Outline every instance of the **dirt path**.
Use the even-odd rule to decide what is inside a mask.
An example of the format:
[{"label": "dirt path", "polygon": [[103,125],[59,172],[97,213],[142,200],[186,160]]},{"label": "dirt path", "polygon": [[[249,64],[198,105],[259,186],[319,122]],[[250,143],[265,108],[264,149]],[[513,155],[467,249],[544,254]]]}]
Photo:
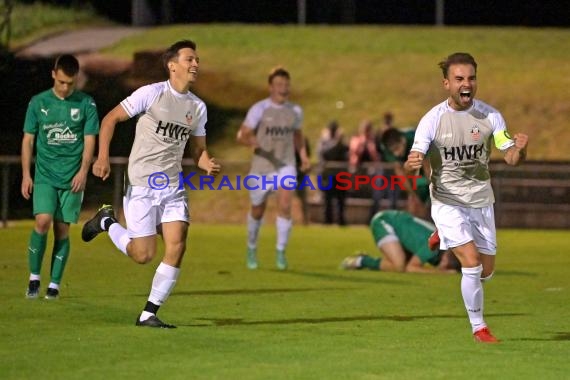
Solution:
[{"label": "dirt path", "polygon": [[114,44],[124,38],[131,35],[142,32],[145,28],[129,27],[97,27],[67,32],[42,39],[31,44],[16,53],[16,56],[20,58],[29,58],[50,57],[65,53],[72,54],[82,54],[95,52],[103,48]]}]

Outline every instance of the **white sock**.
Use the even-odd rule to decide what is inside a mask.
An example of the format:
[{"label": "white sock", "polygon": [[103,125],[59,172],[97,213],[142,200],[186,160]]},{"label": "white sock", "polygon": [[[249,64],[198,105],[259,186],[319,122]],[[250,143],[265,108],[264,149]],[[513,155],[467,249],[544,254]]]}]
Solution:
[{"label": "white sock", "polygon": [[292,219],[286,219],[278,216],[276,219],[277,237],[277,250],[283,251],[286,247],[288,242],[290,233],[292,228]]},{"label": "white sock", "polygon": [[260,227],[261,227],[262,219],[257,220],[252,217],[251,213],[249,213],[247,217],[248,233],[248,248],[252,249],[256,249]]},{"label": "white sock", "polygon": [[149,317],[154,316],[155,316],[155,314],[147,311],[142,311],[141,315],[139,317],[139,321],[143,322],[144,321],[148,319]]},{"label": "white sock", "polygon": [[50,282],[48,286],[48,288],[56,289],[59,290],[59,284],[58,284],[51,282]]},{"label": "white sock", "polygon": [[38,274],[33,274],[31,273],[29,277],[29,281],[36,281],[34,280],[40,281],[40,275]]},{"label": "white sock", "polygon": [[111,239],[114,244],[123,254],[127,255],[127,245],[131,240],[128,236],[127,230],[118,223],[113,223],[110,227],[108,233]]},{"label": "white sock", "polygon": [[471,268],[462,268],[461,291],[470,322],[472,326],[472,331],[474,332],[486,326],[483,317],[483,289],[481,281],[482,265]]},{"label": "white sock", "polygon": [[156,305],[162,305],[167,299],[175,285],[179,275],[180,269],[161,262],[157,268],[153,280],[150,294],[148,300],[149,301]]}]

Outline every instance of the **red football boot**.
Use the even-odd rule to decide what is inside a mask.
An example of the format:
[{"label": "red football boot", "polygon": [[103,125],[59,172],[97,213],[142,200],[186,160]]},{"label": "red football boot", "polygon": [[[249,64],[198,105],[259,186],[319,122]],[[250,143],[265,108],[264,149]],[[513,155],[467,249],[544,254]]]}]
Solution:
[{"label": "red football boot", "polygon": [[434,250],[439,248],[440,243],[440,239],[437,228],[429,237],[428,240],[428,245],[429,249],[433,251]]},{"label": "red football boot", "polygon": [[483,327],[475,332],[473,335],[474,339],[476,342],[487,343],[499,343],[499,340],[493,336],[489,329],[487,327]]}]

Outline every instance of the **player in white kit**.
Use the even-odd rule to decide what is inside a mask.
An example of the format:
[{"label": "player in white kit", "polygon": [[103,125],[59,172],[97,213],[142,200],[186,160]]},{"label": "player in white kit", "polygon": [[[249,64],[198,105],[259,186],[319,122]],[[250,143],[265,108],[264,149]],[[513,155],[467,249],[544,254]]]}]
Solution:
[{"label": "player in white kit", "polygon": [[477,87],[477,64],[469,53],[454,53],[439,64],[443,74],[443,86],[450,95],[447,99],[430,110],[421,120],[416,131],[413,147],[404,166],[408,173],[415,173],[421,168],[424,157],[429,158],[432,167],[431,182],[432,217],[437,227],[441,240],[440,250],[451,249],[461,263],[462,269],[461,291],[475,340],[481,342],[492,343],[499,342],[491,333],[483,319],[483,291],[482,282],[490,279],[494,271],[496,248],[496,234],[493,205],[494,198],[488,165],[492,143],[504,153],[504,159],[507,164],[515,166],[525,160],[528,135],[518,133],[511,137],[507,131],[504,119],[496,109],[475,98]]},{"label": "player in white kit", "polygon": [[134,92],[108,113],[102,121],[99,142],[99,154],[93,166],[93,174],[105,180],[110,175],[109,147],[116,124],[141,114],[137,122],[135,137],[129,158],[128,173],[129,184],[124,200],[124,211],[128,230],[121,226],[116,220],[111,206],[104,205],[93,218],[84,225],[82,235],[83,241],[91,241],[99,232],[107,231],[116,247],[136,262],[143,264],[150,262],[155,256],[157,248],[157,233],[161,232],[165,247],[164,256],[155,273],[147,303],[136,321],[137,326],[171,328],[176,327],[163,322],[155,316],[159,308],[166,300],[174,287],[185,251],[189,217],[187,193],[183,186],[179,186],[179,174],[182,170],[181,162],[186,144],[189,139],[192,158],[199,168],[211,175],[219,174],[220,166],[206,151],[206,130],[207,112],[205,103],[188,90],[198,76],[199,59],[196,52],[196,44],[192,41],[184,40],[175,43],[166,50],[163,57],[164,65],[169,74],[169,80],[144,86]]},{"label": "player in white kit", "polygon": [[285,250],[292,226],[291,213],[291,206],[296,184],[296,173],[295,150],[297,150],[301,159],[301,171],[305,172],[310,166],[301,129],[303,114],[300,106],[289,102],[290,75],[282,66],[272,70],[268,77],[269,97],[254,104],[249,110],[238,132],[237,141],[242,144],[253,148],[253,157],[249,175],[255,178],[246,182],[250,190],[251,210],[248,216],[248,233],[247,268],[257,270],[257,240],[268,197],[273,192],[277,192],[278,215],[276,219],[277,236],[276,253],[276,265],[279,270],[287,269]]}]

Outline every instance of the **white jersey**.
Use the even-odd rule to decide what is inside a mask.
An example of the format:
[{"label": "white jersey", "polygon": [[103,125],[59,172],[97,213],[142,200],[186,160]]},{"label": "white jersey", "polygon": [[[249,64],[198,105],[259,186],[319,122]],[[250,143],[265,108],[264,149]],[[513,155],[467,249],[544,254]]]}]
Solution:
[{"label": "white jersey", "polygon": [[251,169],[251,173],[266,174],[274,172],[285,166],[291,166],[295,167],[295,157],[294,134],[295,130],[301,129],[303,114],[300,106],[289,102],[282,104],[273,103],[269,97],[253,105],[249,110],[243,123],[245,126],[254,130],[260,147],[254,153]]},{"label": "white jersey", "polygon": [[131,185],[150,187],[148,180],[149,175],[156,172],[164,172],[169,178],[169,186],[178,186],[179,174],[182,170],[181,163],[187,141],[190,135],[197,136],[206,136],[207,111],[205,103],[191,92],[181,94],[177,92],[170,86],[169,81],[165,81],[144,86],[138,89],[120,103],[130,117],[143,113],[137,122],[135,137],[129,158],[128,173],[129,181]]},{"label": "white jersey", "polygon": [[456,111],[449,107],[447,100],[432,108],[421,120],[416,131],[412,151],[417,151],[429,157],[432,169],[430,190],[432,202],[474,208],[482,208],[494,203],[494,195],[491,185],[488,164],[490,156],[491,142],[493,137],[497,148],[503,151],[514,145],[513,140],[508,136],[504,119],[498,111],[484,102],[475,99],[472,106],[466,111]]}]

